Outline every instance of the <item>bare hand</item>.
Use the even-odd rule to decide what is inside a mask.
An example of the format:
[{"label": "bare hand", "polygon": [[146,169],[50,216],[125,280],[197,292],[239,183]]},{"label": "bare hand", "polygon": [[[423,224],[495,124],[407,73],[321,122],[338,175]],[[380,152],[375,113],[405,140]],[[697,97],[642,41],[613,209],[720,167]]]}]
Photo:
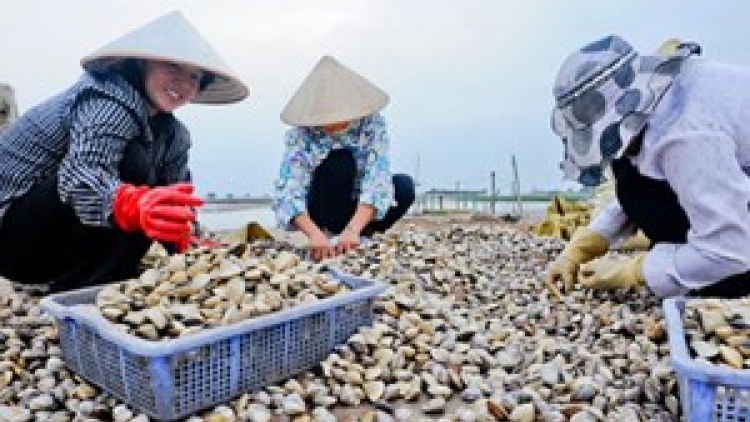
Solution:
[{"label": "bare hand", "polygon": [[324,259],[333,257],[336,255],[336,251],[330,242],[328,238],[324,233],[320,232],[312,235],[309,238],[310,245],[309,246],[313,259],[317,261]]},{"label": "bare hand", "polygon": [[347,252],[349,250],[357,248],[360,244],[359,234],[351,230],[345,230],[341,232],[338,238],[338,241],[335,247],[337,253],[339,254]]}]

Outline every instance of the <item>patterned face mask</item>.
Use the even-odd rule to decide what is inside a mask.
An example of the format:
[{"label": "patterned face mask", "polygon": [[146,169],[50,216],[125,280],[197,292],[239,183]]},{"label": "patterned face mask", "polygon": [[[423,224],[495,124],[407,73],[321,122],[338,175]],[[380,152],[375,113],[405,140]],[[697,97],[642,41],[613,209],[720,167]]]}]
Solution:
[{"label": "patterned face mask", "polygon": [[551,117],[551,129],[563,140],[564,155],[561,167],[566,179],[575,180],[586,186],[596,186],[604,181],[604,170],[612,160],[620,157],[631,141],[645,126],[649,116],[675,78],[684,59],[695,52],[693,44],[685,45],[692,48],[682,48],[674,56],[639,56],[632,47],[619,37],[609,36],[585,47],[568,58],[558,74],[554,89],[556,104]]}]

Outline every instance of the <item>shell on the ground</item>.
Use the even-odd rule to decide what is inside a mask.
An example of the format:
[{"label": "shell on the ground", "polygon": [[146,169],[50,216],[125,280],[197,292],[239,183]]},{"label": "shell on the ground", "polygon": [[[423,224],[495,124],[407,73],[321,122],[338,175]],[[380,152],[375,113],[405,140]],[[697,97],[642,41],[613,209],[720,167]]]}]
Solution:
[{"label": "shell on the ground", "polygon": [[[677,421],[680,410],[677,381],[669,365],[664,323],[659,300],[643,290],[596,292],[577,290],[562,296],[554,295],[541,280],[548,264],[564,246],[556,239],[538,237],[490,222],[436,225],[427,228],[405,225],[386,235],[377,235],[358,249],[324,264],[389,283],[389,290],[376,300],[373,325],[360,330],[312,370],[192,417],[190,421],[278,420],[345,421],[443,420],[448,421]],[[268,308],[303,297],[283,294],[304,288],[318,296],[335,290],[329,280],[317,279],[319,265],[284,253],[291,250],[269,242],[227,248],[223,253],[194,250],[184,256],[161,257],[139,278],[102,293],[97,300],[102,312],[130,329],[137,327],[144,336],[178,335],[193,326],[228,321],[261,293]],[[70,421],[76,418],[139,422],[149,420],[71,373],[62,362],[55,327],[26,294],[17,292],[0,300],[0,419]],[[731,339],[730,332],[718,326],[713,330]],[[200,305],[185,299],[201,297]]]}]

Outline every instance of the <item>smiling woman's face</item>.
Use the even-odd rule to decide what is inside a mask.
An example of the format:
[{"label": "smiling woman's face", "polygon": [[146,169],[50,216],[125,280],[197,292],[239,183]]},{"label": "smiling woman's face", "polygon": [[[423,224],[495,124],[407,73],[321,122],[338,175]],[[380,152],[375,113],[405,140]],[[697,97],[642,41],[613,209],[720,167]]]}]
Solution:
[{"label": "smiling woman's face", "polygon": [[144,84],[145,90],[156,112],[170,113],[179,107],[193,100],[199,92],[199,86],[203,71],[193,66],[157,61],[146,60],[144,66]]}]

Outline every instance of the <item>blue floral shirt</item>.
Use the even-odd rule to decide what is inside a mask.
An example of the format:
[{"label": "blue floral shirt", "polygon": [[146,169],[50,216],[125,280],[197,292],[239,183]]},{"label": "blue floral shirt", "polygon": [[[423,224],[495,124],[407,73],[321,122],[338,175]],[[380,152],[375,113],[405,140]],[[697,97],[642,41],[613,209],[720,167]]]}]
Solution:
[{"label": "blue floral shirt", "polygon": [[276,181],[272,206],[281,226],[291,228],[292,218],[307,211],[307,197],[313,172],[328,155],[331,151],[343,148],[351,149],[356,160],[357,174],[355,188],[360,202],[373,206],[376,211],[375,219],[382,219],[394,201],[393,188],[388,156],[389,140],[384,119],[380,114],[376,113],[352,123],[346,131],[334,134],[328,134],[318,127],[295,127],[288,130],[285,136],[285,151],[278,180]]}]

